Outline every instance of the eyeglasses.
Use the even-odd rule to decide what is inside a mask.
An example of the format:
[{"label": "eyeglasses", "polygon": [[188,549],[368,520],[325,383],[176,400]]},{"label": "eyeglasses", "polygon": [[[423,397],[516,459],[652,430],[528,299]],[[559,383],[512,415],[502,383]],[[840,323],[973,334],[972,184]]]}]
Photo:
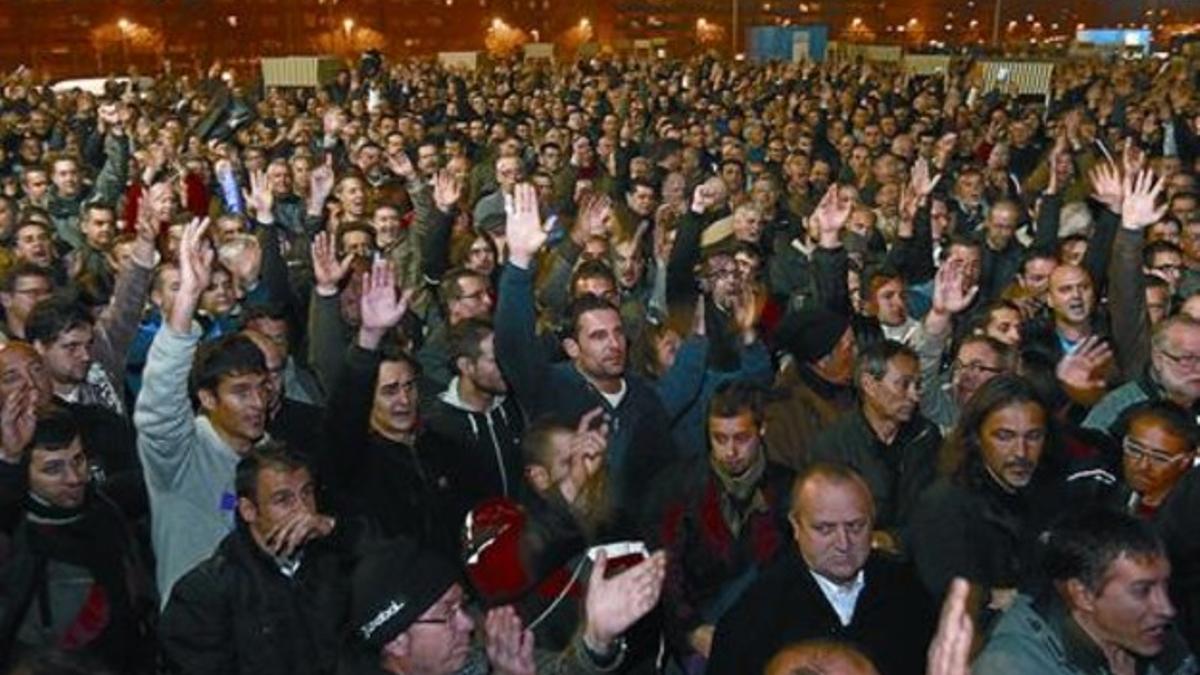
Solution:
[{"label": "eyeglasses", "polygon": [[986,374],[997,375],[1004,372],[1004,368],[989,366],[982,363],[974,361],[965,363],[956,361],[953,367],[958,371],[973,374]]},{"label": "eyeglasses", "polygon": [[455,618],[466,613],[462,602],[458,602],[450,607],[444,616],[418,619],[412,623],[417,624],[442,625],[451,624]]},{"label": "eyeglasses", "polygon": [[1123,449],[1125,454],[1135,461],[1148,460],[1152,463],[1159,466],[1166,466],[1188,456],[1187,454],[1173,455],[1163,451],[1147,447],[1132,437],[1126,436],[1123,442]]},{"label": "eyeglasses", "polygon": [[1190,370],[1194,370],[1200,367],[1200,355],[1192,354],[1173,354],[1165,350],[1161,350],[1162,355],[1171,361]]}]

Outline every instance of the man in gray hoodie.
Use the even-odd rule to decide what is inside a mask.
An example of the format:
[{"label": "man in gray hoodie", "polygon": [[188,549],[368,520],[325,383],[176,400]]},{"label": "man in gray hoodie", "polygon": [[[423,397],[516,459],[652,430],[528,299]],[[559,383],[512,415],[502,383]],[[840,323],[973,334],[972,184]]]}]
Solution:
[{"label": "man in gray hoodie", "polygon": [[[180,288],[168,318],[152,343],[134,416],[140,456],[145,473],[152,514],[152,541],[157,561],[157,581],[163,603],[169,598],[171,587],[186,571],[207,557],[233,528],[236,503],[234,480],[237,460],[264,437],[268,398],[267,370],[261,350],[245,336],[231,335],[197,348],[203,330],[192,320],[201,295],[208,286],[215,252],[205,237],[208,221],[195,221],[185,228],[180,251]],[[199,410],[193,411],[192,400],[199,402]]]}]

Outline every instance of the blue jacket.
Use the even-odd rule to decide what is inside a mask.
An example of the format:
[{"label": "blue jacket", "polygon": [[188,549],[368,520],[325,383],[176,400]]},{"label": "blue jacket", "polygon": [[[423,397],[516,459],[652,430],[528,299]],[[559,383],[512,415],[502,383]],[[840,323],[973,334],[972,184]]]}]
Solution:
[{"label": "blue jacket", "polygon": [[498,362],[526,416],[533,421],[548,414],[573,421],[595,407],[603,407],[609,418],[609,441],[606,459],[618,506],[629,506],[630,498],[648,483],[650,478],[678,456],[670,435],[670,416],[654,387],[645,380],[632,374],[625,375],[626,394],[615,408],[570,362],[552,363],[537,338],[533,300],[533,272],[508,264],[501,275],[498,307],[495,316],[495,347]]}]

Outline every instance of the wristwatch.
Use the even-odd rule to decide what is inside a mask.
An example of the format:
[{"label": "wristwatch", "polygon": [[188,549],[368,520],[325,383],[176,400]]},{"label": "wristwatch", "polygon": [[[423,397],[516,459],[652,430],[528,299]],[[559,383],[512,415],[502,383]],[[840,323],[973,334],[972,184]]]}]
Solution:
[{"label": "wristwatch", "polygon": [[582,636],[581,642],[590,661],[599,668],[604,669],[611,667],[617,663],[623,658],[628,646],[626,641],[623,636],[614,639],[603,652],[596,650],[593,646],[589,644],[586,636]]}]

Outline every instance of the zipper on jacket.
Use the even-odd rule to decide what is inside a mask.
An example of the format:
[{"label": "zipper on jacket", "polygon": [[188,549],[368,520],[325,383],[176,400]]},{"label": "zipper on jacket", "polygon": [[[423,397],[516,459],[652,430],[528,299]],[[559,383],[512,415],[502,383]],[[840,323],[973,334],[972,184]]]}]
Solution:
[{"label": "zipper on jacket", "polygon": [[493,420],[491,412],[485,413],[489,434],[500,473],[502,484],[502,491],[504,496],[508,498],[508,480],[503,457],[499,445],[498,439],[495,432]]}]

